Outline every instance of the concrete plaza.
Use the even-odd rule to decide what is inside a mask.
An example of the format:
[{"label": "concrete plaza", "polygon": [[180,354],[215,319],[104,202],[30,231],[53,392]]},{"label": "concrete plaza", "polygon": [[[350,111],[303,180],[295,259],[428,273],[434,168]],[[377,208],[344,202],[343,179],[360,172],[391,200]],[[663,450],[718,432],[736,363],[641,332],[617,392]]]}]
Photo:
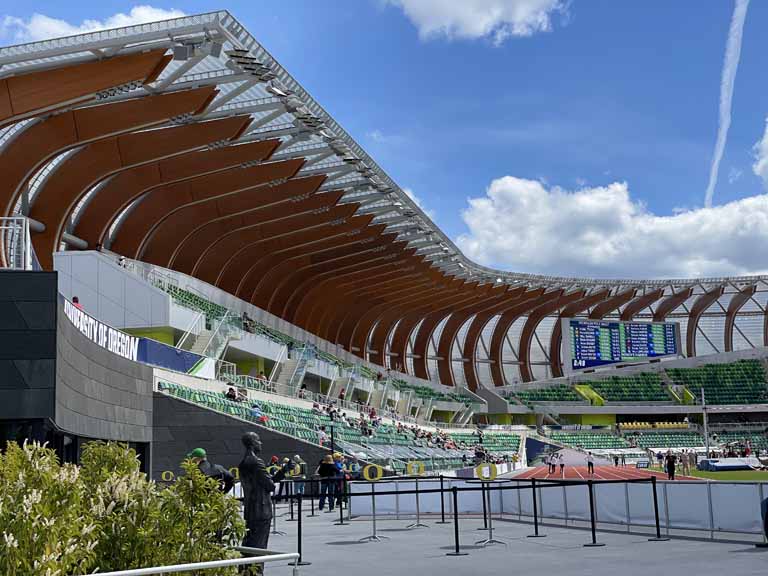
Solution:
[{"label": "concrete plaza", "polygon": [[[624,576],[678,573],[682,571],[700,576],[723,576],[724,572],[741,576],[765,574],[768,566],[768,550],[745,543],[730,543],[677,539],[664,542],[649,542],[645,535],[598,532],[597,539],[606,546],[594,548],[583,547],[592,538],[588,530],[547,526],[540,529],[545,538],[528,538],[533,531],[531,524],[494,520],[494,538],[505,542],[483,548],[475,545],[476,541],[487,538],[482,519],[460,519],[460,547],[468,556],[452,557],[445,554],[453,550],[453,524],[435,524],[439,518],[422,518],[429,528],[407,528],[414,520],[384,520],[378,522],[378,535],[388,538],[380,542],[359,542],[371,533],[372,525],[370,519],[356,519],[344,526],[336,526],[338,514],[323,513],[315,517],[305,518],[303,524],[303,557],[312,564],[301,568],[300,574],[327,576],[342,574],[363,574],[377,576],[400,576],[442,574],[477,576],[485,574],[534,574],[538,572],[557,574],[600,576]],[[269,549],[282,552],[296,551],[297,522],[286,522],[288,516],[279,516],[278,529],[288,534],[270,536]],[[285,565],[268,565],[267,570],[274,575],[289,574],[291,568]],[[283,514],[287,508],[280,507],[277,514]]]}]

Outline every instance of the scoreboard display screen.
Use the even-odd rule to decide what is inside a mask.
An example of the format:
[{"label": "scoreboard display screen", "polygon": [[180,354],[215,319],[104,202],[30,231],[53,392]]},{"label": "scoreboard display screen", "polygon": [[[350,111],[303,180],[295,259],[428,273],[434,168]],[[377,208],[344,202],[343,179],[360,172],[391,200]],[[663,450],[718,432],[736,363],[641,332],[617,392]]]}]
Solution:
[{"label": "scoreboard display screen", "polygon": [[650,323],[568,319],[563,319],[565,367],[573,371],[595,368],[619,363],[640,362],[661,357],[679,355],[680,341],[679,323]]}]

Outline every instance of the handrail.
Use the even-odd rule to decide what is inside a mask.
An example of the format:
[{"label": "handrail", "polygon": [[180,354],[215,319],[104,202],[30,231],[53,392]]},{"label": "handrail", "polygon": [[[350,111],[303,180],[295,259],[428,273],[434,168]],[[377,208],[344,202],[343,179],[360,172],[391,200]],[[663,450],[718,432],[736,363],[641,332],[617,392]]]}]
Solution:
[{"label": "handrail", "polygon": [[[274,553],[261,556],[255,556],[221,560],[199,562],[180,564],[169,566],[164,566],[143,568],[106,572],[99,572],[100,576],[149,576],[161,574],[193,571],[196,570],[209,570],[244,565],[261,564],[284,561],[293,561],[294,567],[294,571],[298,571],[298,563],[300,557],[298,553]],[[243,551],[247,551],[250,549],[239,547],[238,550]],[[255,551],[259,549],[252,549]]]},{"label": "handrail", "polygon": [[216,328],[210,338],[205,348],[201,353],[202,356],[207,356],[206,352],[207,352],[210,347],[212,343],[221,332],[222,327],[225,325],[227,318],[230,314],[228,309],[224,316],[220,319]]},{"label": "handrail", "polygon": [[280,365],[287,356],[287,352],[288,348],[287,345],[283,345],[279,354],[274,363],[272,367],[268,381],[270,385],[273,385],[277,374],[278,369]]},{"label": "handrail", "polygon": [[[204,322],[204,311],[199,311],[190,323],[184,334],[176,346],[176,347],[180,349],[184,349],[184,345],[190,337],[193,332],[198,326],[201,320]],[[198,332],[199,335],[199,329]]]}]

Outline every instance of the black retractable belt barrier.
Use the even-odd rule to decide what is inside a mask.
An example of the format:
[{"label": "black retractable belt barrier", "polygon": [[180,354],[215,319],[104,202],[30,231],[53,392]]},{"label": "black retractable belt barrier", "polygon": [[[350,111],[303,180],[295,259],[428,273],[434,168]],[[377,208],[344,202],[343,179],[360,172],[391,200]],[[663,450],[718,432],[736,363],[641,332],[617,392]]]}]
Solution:
[{"label": "black retractable belt barrier", "polygon": [[651,477],[654,507],[655,520],[656,536],[652,538],[649,538],[649,541],[668,541],[669,538],[661,536],[660,521],[658,502],[657,489],[657,480],[655,475]]},{"label": "black retractable belt barrier", "polygon": [[[311,479],[307,479],[310,483],[310,494],[311,514],[307,517],[314,517],[318,515],[315,512],[314,498],[315,494],[315,480]],[[305,484],[305,492],[306,490],[306,482]]]},{"label": "black retractable belt barrier", "polygon": [[488,501],[488,537],[475,543],[476,545],[487,546],[491,544],[502,544],[506,546],[505,542],[493,538],[492,506],[491,496],[494,491],[490,486],[489,488],[483,491],[482,493],[484,500],[487,493]]},{"label": "black retractable belt barrier", "polygon": [[454,551],[445,554],[449,556],[466,556],[468,553],[460,551],[459,533],[458,512],[458,491],[456,485],[451,488],[452,495],[453,509],[454,539]]},{"label": "black retractable belt barrier", "polygon": [[311,562],[307,562],[303,560],[302,551],[303,546],[302,515],[302,503],[303,495],[299,493],[297,496],[298,517],[297,536],[297,551],[299,555],[298,564],[302,566],[311,564]]},{"label": "black retractable belt barrier", "polygon": [[422,523],[420,517],[420,504],[419,485],[419,481],[418,476],[415,480],[415,485],[416,517],[416,522],[407,526],[407,528],[417,528],[421,527],[428,528],[428,526]]},{"label": "black retractable belt barrier", "polygon": [[538,503],[536,487],[536,478],[531,478],[531,484],[533,499],[534,530],[534,534],[527,536],[530,538],[535,538],[543,537],[547,536],[539,533],[538,516]]},{"label": "black retractable belt barrier", "polygon": [[289,481],[289,484],[287,485],[286,492],[288,496],[289,500],[289,509],[290,517],[287,521],[295,521],[294,514],[294,510],[293,487],[293,481]]},{"label": "black retractable belt barrier", "polygon": [[370,484],[371,490],[372,518],[372,534],[359,540],[361,542],[367,542],[374,541],[378,542],[388,538],[384,536],[377,535],[376,511],[375,492],[375,483],[371,482]]},{"label": "black retractable belt barrier", "polygon": [[597,547],[604,546],[604,543],[597,542],[596,537],[596,523],[595,514],[594,491],[593,481],[589,479],[587,486],[588,486],[590,509],[590,513],[591,531],[592,541],[589,543],[583,545],[586,547]]},{"label": "black retractable belt barrier", "polygon": [[286,533],[278,530],[277,526],[276,502],[273,496],[272,500],[273,516],[273,528],[270,533],[274,535],[286,535]]},{"label": "black retractable belt barrier", "polygon": [[483,508],[483,527],[478,528],[477,530],[488,530],[487,508],[486,503],[486,483],[481,481],[481,493]]},{"label": "black retractable belt barrier", "polygon": [[440,493],[441,515],[441,520],[435,523],[438,524],[444,524],[449,523],[445,519],[445,504],[444,481],[444,477],[441,473],[439,477],[440,481]]},{"label": "black retractable belt barrier", "polygon": [[349,525],[344,523],[343,513],[344,507],[344,499],[346,495],[347,491],[347,487],[346,478],[342,478],[341,493],[338,498],[339,517],[339,521],[333,524],[339,526],[344,526]]}]

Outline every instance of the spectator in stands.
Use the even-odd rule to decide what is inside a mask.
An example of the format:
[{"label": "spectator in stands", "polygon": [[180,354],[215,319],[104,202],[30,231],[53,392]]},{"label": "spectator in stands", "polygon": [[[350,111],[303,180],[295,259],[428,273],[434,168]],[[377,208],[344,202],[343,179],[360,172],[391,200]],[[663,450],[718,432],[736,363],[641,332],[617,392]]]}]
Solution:
[{"label": "spectator in stands", "polygon": [[329,454],[324,456],[320,464],[316,470],[315,474],[320,477],[320,489],[319,508],[322,512],[327,498],[329,511],[332,512],[334,508],[334,490],[335,478],[337,474],[337,469],[334,463],[332,455]]},{"label": "spectator in stands", "polygon": [[586,459],[588,470],[588,474],[590,475],[594,475],[594,457],[592,454],[592,452],[588,452]]},{"label": "spectator in stands", "polygon": [[72,299],[72,303],[74,307],[80,310],[83,310],[83,307],[79,300],[78,296],[73,296]]},{"label": "spectator in stands", "polygon": [[118,260],[118,265],[123,268],[126,268],[126,257],[121,255]]},{"label": "spectator in stands", "polygon": [[346,392],[345,389],[344,390],[343,387],[338,396],[338,398],[340,401],[344,401],[345,399]]},{"label": "spectator in stands", "polygon": [[328,435],[327,435],[325,426],[320,426],[318,430],[318,444],[321,446],[325,446],[328,441]]},{"label": "spectator in stands", "polygon": [[219,483],[222,492],[227,493],[231,490],[234,485],[234,476],[226,469],[222,465],[213,464],[208,461],[206,451],[202,448],[196,448],[187,454],[187,458],[191,459],[197,466],[200,471],[207,477],[216,479]]},{"label": "spectator in stands", "polygon": [[263,413],[262,413],[260,405],[258,403],[254,403],[251,407],[251,409],[250,413],[253,418],[257,420],[260,419]]},{"label": "spectator in stands", "polygon": [[237,402],[241,402],[242,400],[241,396],[240,395],[237,390],[236,391],[233,387],[229,387],[228,390],[225,395],[226,395],[227,399]]},{"label": "spectator in stands", "polygon": [[322,411],[319,404],[317,402],[313,402],[312,411],[315,415],[321,415],[322,413]]}]

